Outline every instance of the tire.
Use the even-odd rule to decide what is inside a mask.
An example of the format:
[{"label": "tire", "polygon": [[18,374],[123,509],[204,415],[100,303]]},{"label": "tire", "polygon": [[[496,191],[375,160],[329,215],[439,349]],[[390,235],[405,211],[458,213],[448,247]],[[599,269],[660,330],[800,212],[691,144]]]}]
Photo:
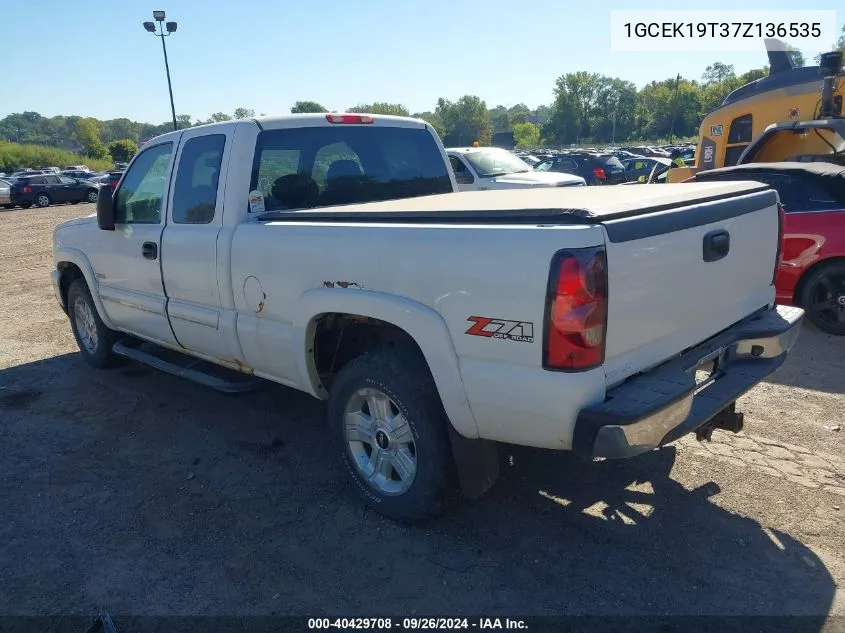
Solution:
[{"label": "tire", "polygon": [[845,335],[845,262],[840,261],[825,265],[813,272],[802,285],[800,304],[804,309],[807,317],[816,327],[827,333],[840,336]]},{"label": "tire", "polygon": [[41,193],[36,196],[35,203],[36,207],[43,208],[49,206],[51,202],[49,195],[45,193]]},{"label": "tire", "polygon": [[93,189],[87,192],[86,197],[86,201],[89,203],[96,203],[98,199],[99,192],[97,190]]},{"label": "tire", "polygon": [[[426,363],[415,349],[390,348],[370,352],[350,361],[337,375],[331,390],[328,406],[328,419],[334,443],[359,495],[367,505],[384,516],[403,523],[414,523],[437,515],[446,508],[457,490],[455,471],[448,433],[448,420]],[[348,414],[360,416],[357,427],[347,427]],[[375,472],[373,451],[377,448],[382,467]],[[382,412],[371,417],[369,402],[379,406],[372,407]]]},{"label": "tire", "polygon": [[84,279],[80,278],[72,282],[68,291],[68,312],[74,337],[82,355],[89,364],[96,368],[107,368],[115,365],[119,362],[120,358],[112,352],[112,346],[119,337],[118,333],[106,327],[98,313],[86,283]]}]

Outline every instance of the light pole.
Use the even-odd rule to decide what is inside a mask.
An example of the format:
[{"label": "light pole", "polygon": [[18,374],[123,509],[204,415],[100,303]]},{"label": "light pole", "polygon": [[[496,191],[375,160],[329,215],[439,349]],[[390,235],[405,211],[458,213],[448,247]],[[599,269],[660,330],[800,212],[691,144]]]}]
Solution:
[{"label": "light pole", "polygon": [[143,23],[145,30],[154,34],[160,37],[162,45],[168,84],[174,132],[177,129],[177,123],[168,61],[166,47],[164,38],[177,31],[177,23],[172,21],[164,23],[165,17],[165,11],[161,10],[157,10],[152,12],[154,20],[158,22],[158,32],[156,29],[156,23],[149,21]]}]

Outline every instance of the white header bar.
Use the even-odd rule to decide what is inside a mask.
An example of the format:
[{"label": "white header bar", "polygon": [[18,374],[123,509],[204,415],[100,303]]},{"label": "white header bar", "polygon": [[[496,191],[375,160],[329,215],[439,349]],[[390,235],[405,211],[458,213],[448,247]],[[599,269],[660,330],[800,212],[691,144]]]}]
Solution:
[{"label": "white header bar", "polygon": [[[799,49],[803,51],[822,52],[831,51],[837,38],[836,15],[835,10],[678,10],[663,7],[653,10],[611,10],[611,48],[613,52],[727,52],[761,52],[767,49],[780,50]],[[781,40],[776,42],[765,40]]]}]

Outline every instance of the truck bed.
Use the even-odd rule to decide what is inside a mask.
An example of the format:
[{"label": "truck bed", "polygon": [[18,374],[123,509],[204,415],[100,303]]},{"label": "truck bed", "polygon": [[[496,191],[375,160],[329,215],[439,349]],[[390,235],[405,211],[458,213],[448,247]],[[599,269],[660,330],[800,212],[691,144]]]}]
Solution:
[{"label": "truck bed", "polygon": [[[669,232],[668,224],[677,223],[678,219],[670,219],[674,210],[682,210],[689,216],[690,207],[696,207],[697,225],[704,224],[744,214],[773,204],[775,193],[761,183],[749,181],[668,184],[657,186],[562,188],[466,192],[427,196],[389,201],[300,210],[266,212],[260,216],[261,220],[276,222],[308,222],[349,223],[396,222],[418,224],[466,223],[477,224],[605,224],[611,241],[616,241],[625,232],[614,228],[614,221],[661,213],[661,232]],[[687,227],[693,218],[689,217],[683,224]],[[725,200],[723,204],[710,204]]]}]

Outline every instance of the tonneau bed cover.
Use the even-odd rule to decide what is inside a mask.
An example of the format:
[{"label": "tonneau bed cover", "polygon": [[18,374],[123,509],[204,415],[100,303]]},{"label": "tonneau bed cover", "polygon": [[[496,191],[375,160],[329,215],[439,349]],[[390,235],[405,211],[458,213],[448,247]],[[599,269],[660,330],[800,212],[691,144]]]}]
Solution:
[{"label": "tonneau bed cover", "polygon": [[[456,222],[489,223],[501,222],[527,224],[606,224],[610,221],[672,210],[687,211],[692,206],[704,211],[708,222],[744,214],[775,203],[775,192],[759,182],[747,181],[684,183],[622,187],[604,186],[572,188],[544,188],[528,190],[475,191],[424,196],[387,201],[299,210],[286,210],[265,212],[259,216],[261,220],[273,222],[336,222],[351,223],[366,222],[443,223]],[[728,204],[711,204],[729,198],[734,199]]]}]

